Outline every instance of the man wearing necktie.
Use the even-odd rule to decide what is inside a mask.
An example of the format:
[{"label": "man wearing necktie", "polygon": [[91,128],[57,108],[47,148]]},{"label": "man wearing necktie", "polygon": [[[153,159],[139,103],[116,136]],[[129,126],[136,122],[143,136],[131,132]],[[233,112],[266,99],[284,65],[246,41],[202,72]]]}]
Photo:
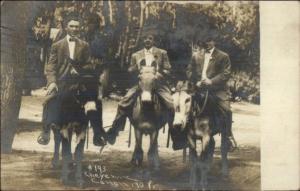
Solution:
[{"label": "man wearing necktie", "polygon": [[[158,86],[155,91],[160,97],[162,101],[162,104],[166,107],[168,111],[172,112],[174,111],[173,100],[170,89],[166,83],[167,77],[170,73],[171,67],[168,56],[166,51],[158,48],[154,46],[154,35],[147,31],[144,37],[144,48],[132,54],[130,66],[128,70],[137,80],[141,69],[145,66],[150,66],[155,67],[156,71],[156,79],[159,81]],[[129,117],[133,108],[133,105],[137,96],[138,89],[138,85],[131,88],[119,103],[118,106],[117,114],[111,128],[107,131],[107,139],[110,144],[114,144],[119,131],[123,130],[126,122],[126,117]]]},{"label": "man wearing necktie", "polygon": [[193,54],[191,61],[187,68],[187,77],[189,81],[196,89],[203,86],[207,88],[209,92],[208,102],[210,107],[218,114],[216,118],[218,122],[216,122],[220,127],[225,129],[225,131],[222,131],[226,141],[229,150],[233,150],[237,145],[232,133],[232,113],[230,107],[230,95],[228,87],[227,82],[230,77],[231,69],[231,63],[228,54],[220,50],[215,47],[215,42],[213,37],[208,37],[204,42],[204,51],[203,49]]},{"label": "man wearing necktie", "polygon": [[[45,72],[47,80],[47,95],[50,97],[44,105],[43,116],[43,130],[38,138],[38,143],[44,145],[48,144],[50,139],[50,128],[59,129],[60,123],[60,108],[63,95],[73,90],[80,91],[82,87],[84,86],[85,91],[81,91],[81,95],[79,96],[83,104],[88,103],[87,105],[92,108],[87,114],[88,117],[94,130],[94,137],[93,141],[95,145],[100,146],[105,144],[101,136],[102,135],[106,134],[102,126],[102,108],[97,104],[93,103],[98,97],[98,78],[95,72],[95,66],[90,61],[90,52],[88,43],[78,38],[80,27],[79,16],[70,14],[66,20],[66,29],[67,33],[66,37],[56,42],[52,45],[49,60],[45,67]],[[88,78],[83,78],[84,76],[88,76]]]}]

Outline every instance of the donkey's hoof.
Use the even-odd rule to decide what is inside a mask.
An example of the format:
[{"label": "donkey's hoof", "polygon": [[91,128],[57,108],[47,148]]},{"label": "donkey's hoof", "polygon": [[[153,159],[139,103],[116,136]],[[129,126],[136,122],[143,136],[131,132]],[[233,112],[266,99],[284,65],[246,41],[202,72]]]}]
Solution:
[{"label": "donkey's hoof", "polygon": [[222,167],[222,178],[224,179],[228,179],[229,175],[229,171],[228,168],[224,167]]},{"label": "donkey's hoof", "polygon": [[61,181],[63,185],[67,186],[71,186],[72,184],[72,182],[67,178],[61,178]]},{"label": "donkey's hoof", "polygon": [[132,159],[131,162],[132,165],[136,167],[138,167],[142,166],[142,161],[138,159]]},{"label": "donkey's hoof", "polygon": [[160,166],[159,165],[157,166],[155,165],[153,169],[154,171],[155,172],[160,171]]},{"label": "donkey's hoof", "polygon": [[229,178],[230,179],[228,174],[222,174],[222,177],[221,177],[223,181],[227,182],[228,180],[229,182]]},{"label": "donkey's hoof", "polygon": [[84,182],[81,178],[80,180],[76,180],[76,187],[83,189],[84,187]]},{"label": "donkey's hoof", "polygon": [[59,169],[59,159],[53,158],[51,162],[52,166],[52,168],[56,170],[57,169]]}]

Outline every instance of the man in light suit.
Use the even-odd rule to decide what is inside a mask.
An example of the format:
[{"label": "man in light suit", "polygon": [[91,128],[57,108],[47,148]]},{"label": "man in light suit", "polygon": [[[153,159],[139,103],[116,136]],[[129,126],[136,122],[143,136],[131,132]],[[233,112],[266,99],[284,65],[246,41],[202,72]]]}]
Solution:
[{"label": "man in light suit", "polygon": [[[56,42],[52,45],[49,60],[45,68],[45,72],[47,79],[47,95],[51,97],[45,105],[43,113],[43,130],[38,138],[38,143],[44,145],[48,144],[50,139],[50,128],[58,129],[60,125],[60,108],[63,95],[74,90],[80,90],[81,85],[84,83],[85,89],[80,96],[83,103],[96,100],[97,98],[97,86],[98,78],[95,72],[95,67],[90,61],[90,52],[88,43],[78,38],[80,24],[78,16],[74,15],[69,15],[66,20],[67,25],[66,28],[67,33],[66,37]],[[95,145],[100,146],[104,144],[100,134],[105,134],[102,125],[98,119],[102,117],[102,112],[96,112],[102,109],[100,108],[96,108],[88,112],[87,115],[90,120],[94,130],[94,137],[93,141]],[[88,82],[81,80],[83,76],[89,76]]]},{"label": "man in light suit", "polygon": [[213,110],[217,112],[218,116],[217,118],[220,126],[224,126],[225,130],[223,134],[225,136],[226,142],[229,147],[229,151],[236,147],[236,142],[233,136],[232,131],[232,113],[230,107],[230,96],[229,89],[227,85],[227,82],[230,77],[231,71],[231,64],[229,56],[224,52],[216,48],[214,38],[215,37],[211,36],[205,39],[203,44],[204,50],[194,53],[192,57],[191,61],[187,68],[187,77],[189,81],[196,89],[204,85],[209,91],[209,107],[212,107]]},{"label": "man in light suit", "polygon": [[[144,47],[143,49],[132,54],[130,66],[128,70],[137,80],[141,68],[139,65],[143,64],[150,67],[154,60],[157,63],[156,68],[157,71],[156,76],[159,81],[158,86],[156,89],[156,93],[161,97],[162,103],[170,112],[174,111],[173,100],[170,89],[166,83],[167,76],[170,74],[171,67],[168,56],[166,51],[158,48],[154,46],[154,36],[151,32],[147,32],[144,37]],[[123,130],[126,122],[126,117],[130,116],[137,94],[138,86],[132,87],[118,104],[118,111],[112,126],[107,132],[108,140],[109,144],[114,144],[119,131]]]}]

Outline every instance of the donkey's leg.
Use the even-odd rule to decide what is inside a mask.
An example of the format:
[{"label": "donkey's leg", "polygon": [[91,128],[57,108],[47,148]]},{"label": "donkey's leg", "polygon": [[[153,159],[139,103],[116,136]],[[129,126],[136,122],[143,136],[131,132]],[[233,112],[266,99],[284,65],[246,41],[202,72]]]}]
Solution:
[{"label": "donkey's leg", "polygon": [[215,142],[213,138],[214,137],[207,138],[206,136],[203,140],[203,145],[204,149],[200,156],[201,160],[201,182],[202,190],[204,190],[207,188],[208,184],[208,173],[210,169],[211,164],[213,159],[214,148],[215,146]]},{"label": "donkey's leg", "polygon": [[131,163],[135,166],[141,166],[143,159],[142,141],[142,134],[140,130],[136,128],[134,128],[135,132],[136,142],[134,151]]},{"label": "donkey's leg", "polygon": [[221,131],[221,156],[222,166],[222,170],[221,170],[223,178],[227,178],[229,173],[228,166],[228,160],[227,156],[229,148],[228,141],[228,139],[224,131],[224,129],[222,133]]},{"label": "donkey's leg", "polygon": [[52,161],[52,167],[55,169],[57,169],[59,164],[59,155],[60,149],[61,139],[61,135],[58,128],[53,128],[52,131],[53,129],[54,139],[54,153]]},{"label": "donkey's leg", "polygon": [[153,166],[155,171],[159,170],[160,166],[158,151],[158,141],[157,143],[158,135],[158,130],[156,130],[151,134],[150,135],[150,147],[148,153],[148,159],[150,166]]},{"label": "donkey's leg", "polygon": [[195,190],[197,189],[197,167],[198,169],[197,160],[196,142],[195,138],[194,140],[190,135],[188,135],[189,153],[189,161],[190,173],[189,182],[191,186],[192,189]]},{"label": "donkey's leg", "polygon": [[197,178],[198,180],[197,175],[198,165],[197,154],[196,150],[190,148],[190,155],[191,163],[189,164],[190,166],[190,176],[189,181],[192,189],[195,190],[197,189]]},{"label": "donkey's leg", "polygon": [[62,181],[64,184],[68,184],[69,183],[68,176],[70,172],[69,165],[72,161],[71,146],[71,139],[72,133],[71,135],[71,130],[68,130],[67,137],[63,136],[61,136],[62,146],[62,168],[61,177]]},{"label": "donkey's leg", "polygon": [[207,160],[210,166],[212,165],[214,152],[215,150],[215,141],[213,136],[211,136],[210,141],[208,147],[208,156]]},{"label": "donkey's leg", "polygon": [[[83,179],[82,178],[82,163],[84,148],[85,138],[84,138],[80,140],[75,149],[75,154],[74,154],[76,165],[76,175],[75,173],[76,184],[77,186],[82,188],[84,183]],[[81,132],[84,133],[85,133],[85,131]]]}]

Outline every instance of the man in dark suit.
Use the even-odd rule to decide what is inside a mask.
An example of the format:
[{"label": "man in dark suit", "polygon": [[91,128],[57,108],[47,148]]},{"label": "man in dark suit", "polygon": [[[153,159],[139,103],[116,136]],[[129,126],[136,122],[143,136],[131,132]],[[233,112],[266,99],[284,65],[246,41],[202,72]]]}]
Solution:
[{"label": "man in dark suit", "polygon": [[231,71],[231,64],[229,56],[224,52],[216,48],[215,45],[214,37],[208,37],[203,44],[204,49],[201,50],[193,54],[191,61],[187,68],[187,77],[189,81],[193,84],[196,89],[202,86],[206,87],[209,91],[209,105],[213,110],[217,112],[217,118],[221,126],[225,127],[224,135],[227,139],[226,141],[231,150],[236,147],[236,142],[233,136],[232,131],[232,113],[230,107],[230,96],[229,89],[227,85],[227,82],[230,77]]},{"label": "man in dark suit", "polygon": [[[98,146],[104,145],[104,142],[100,135],[104,135],[105,133],[101,123],[98,119],[102,117],[102,109],[91,103],[97,99],[97,84],[98,78],[94,73],[95,69],[93,65],[90,61],[90,52],[88,43],[78,38],[80,23],[78,17],[75,15],[69,15],[66,20],[67,25],[66,28],[67,33],[66,37],[58,41],[52,45],[49,60],[45,68],[45,72],[47,79],[47,95],[51,97],[45,105],[43,113],[43,130],[38,138],[38,143],[45,145],[49,143],[50,137],[50,127],[58,129],[60,121],[60,108],[63,95],[72,89],[79,90],[81,85],[85,86],[85,91],[81,91],[81,95],[80,95],[82,102],[87,104],[90,109],[87,115],[90,120],[94,130],[94,136],[93,143]],[[89,76],[88,80],[82,80],[82,76]]]},{"label": "man in dark suit", "polygon": [[[156,87],[156,92],[160,97],[164,105],[170,112],[174,111],[173,100],[170,90],[166,83],[167,76],[170,74],[171,67],[168,56],[166,51],[158,48],[154,46],[154,36],[151,32],[147,32],[144,37],[144,47],[143,49],[132,54],[130,66],[128,70],[132,75],[137,79],[143,64],[150,67],[153,62],[157,63],[156,64],[157,76],[156,76],[159,81],[157,89]],[[117,114],[113,123],[112,128],[109,129],[107,133],[108,137],[108,142],[113,145],[117,136],[119,131],[124,129],[126,118],[132,110],[135,99],[137,95],[138,86],[136,85],[127,92],[127,93],[119,103],[118,108]]]}]

